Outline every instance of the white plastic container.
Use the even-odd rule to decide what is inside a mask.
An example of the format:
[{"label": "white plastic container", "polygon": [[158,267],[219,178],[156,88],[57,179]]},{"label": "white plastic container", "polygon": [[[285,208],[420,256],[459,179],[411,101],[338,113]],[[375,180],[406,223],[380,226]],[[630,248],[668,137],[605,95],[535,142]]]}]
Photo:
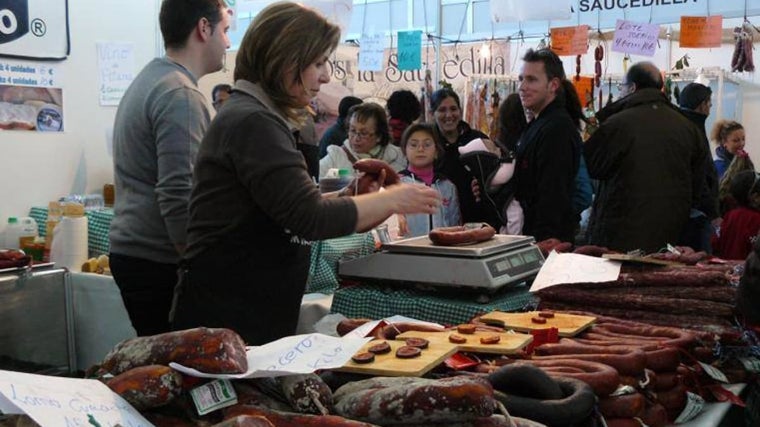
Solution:
[{"label": "white plastic container", "polygon": [[9,217],[5,232],[4,247],[8,249],[19,249],[21,246],[21,242],[26,239],[33,241],[38,235],[38,227],[36,221],[30,217]]}]

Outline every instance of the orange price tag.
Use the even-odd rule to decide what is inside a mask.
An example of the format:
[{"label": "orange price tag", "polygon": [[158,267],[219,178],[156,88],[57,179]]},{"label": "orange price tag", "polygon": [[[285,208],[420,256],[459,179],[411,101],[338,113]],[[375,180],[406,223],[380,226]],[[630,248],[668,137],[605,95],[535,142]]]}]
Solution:
[{"label": "orange price tag", "polygon": [[594,77],[579,76],[581,77],[573,76],[571,79],[574,86],[578,95],[578,97],[581,103],[581,107],[585,106],[589,103],[593,103]]},{"label": "orange price tag", "polygon": [[722,25],[723,16],[719,15],[716,16],[703,17],[687,16],[681,16],[681,22],[680,47],[685,48],[700,48],[721,47]]},{"label": "orange price tag", "polygon": [[589,25],[579,25],[581,26],[552,28],[551,31],[551,49],[559,56],[581,55],[586,53],[588,49],[589,29]]}]

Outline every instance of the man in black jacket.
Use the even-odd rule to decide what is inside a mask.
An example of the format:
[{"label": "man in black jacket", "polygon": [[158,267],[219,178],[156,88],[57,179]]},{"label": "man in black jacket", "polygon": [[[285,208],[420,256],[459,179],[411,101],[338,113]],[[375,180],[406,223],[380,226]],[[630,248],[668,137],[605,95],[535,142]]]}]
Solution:
[{"label": "man in black jacket", "polygon": [[518,142],[515,175],[516,185],[515,194],[524,212],[523,234],[533,236],[538,241],[550,238],[556,238],[568,242],[573,242],[578,217],[573,213],[573,195],[575,191],[575,178],[579,166],[581,147],[581,138],[576,124],[568,111],[566,101],[571,98],[566,92],[571,86],[566,78],[561,60],[549,48],[535,51],[530,49],[523,58],[524,63],[519,76],[519,94],[523,107],[534,116]]},{"label": "man in black jacket", "polygon": [[697,204],[704,180],[704,161],[707,151],[699,131],[661,92],[663,81],[658,69],[651,62],[641,62],[630,67],[621,88],[621,99],[609,105],[596,114],[601,126],[584,144],[584,154],[591,177],[600,181],[600,188],[594,204],[589,227],[589,243],[621,251],[640,249],[648,253],[660,250],[669,243],[676,244],[688,220],[691,207]]},{"label": "man in black jacket", "polygon": [[701,250],[711,253],[711,237],[713,233],[713,223],[720,220],[718,208],[718,176],[713,160],[710,154],[709,143],[705,128],[705,122],[710,113],[712,91],[709,87],[699,83],[694,82],[686,85],[682,91],[678,100],[682,114],[697,126],[701,133],[704,145],[707,151],[705,158],[704,171],[704,184],[700,194],[698,204],[692,208],[689,221],[682,235],[681,241],[682,245],[691,247],[697,251]]}]

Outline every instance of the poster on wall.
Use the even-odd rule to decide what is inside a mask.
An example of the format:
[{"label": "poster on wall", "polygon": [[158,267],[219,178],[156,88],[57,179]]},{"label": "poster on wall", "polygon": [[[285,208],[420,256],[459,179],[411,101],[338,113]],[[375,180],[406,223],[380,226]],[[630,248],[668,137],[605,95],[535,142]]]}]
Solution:
[{"label": "poster on wall", "polygon": [[0,56],[49,60],[58,60],[65,59],[70,51],[68,19],[68,0],[3,0],[0,4]]},{"label": "poster on wall", "polygon": [[60,132],[64,131],[63,114],[62,76],[56,64],[44,63],[33,63],[21,61],[0,59],[0,130],[18,130],[48,132]]},{"label": "poster on wall", "polygon": [[101,106],[117,106],[135,76],[134,43],[126,43],[99,42],[97,45],[97,56],[99,80],[98,84],[99,90],[99,101]]}]

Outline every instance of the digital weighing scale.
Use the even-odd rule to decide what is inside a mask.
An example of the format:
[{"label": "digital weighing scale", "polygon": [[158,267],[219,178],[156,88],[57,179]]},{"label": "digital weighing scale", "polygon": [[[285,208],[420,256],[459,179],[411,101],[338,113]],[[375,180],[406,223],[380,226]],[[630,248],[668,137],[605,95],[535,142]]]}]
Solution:
[{"label": "digital weighing scale", "polygon": [[526,236],[496,234],[493,239],[475,244],[456,246],[435,246],[427,236],[416,237],[383,244],[380,251],[364,257],[340,261],[337,274],[342,278],[375,282],[399,282],[439,286],[476,288],[480,290],[495,290],[507,285],[516,285],[537,274],[543,263],[544,259],[532,236]]}]

